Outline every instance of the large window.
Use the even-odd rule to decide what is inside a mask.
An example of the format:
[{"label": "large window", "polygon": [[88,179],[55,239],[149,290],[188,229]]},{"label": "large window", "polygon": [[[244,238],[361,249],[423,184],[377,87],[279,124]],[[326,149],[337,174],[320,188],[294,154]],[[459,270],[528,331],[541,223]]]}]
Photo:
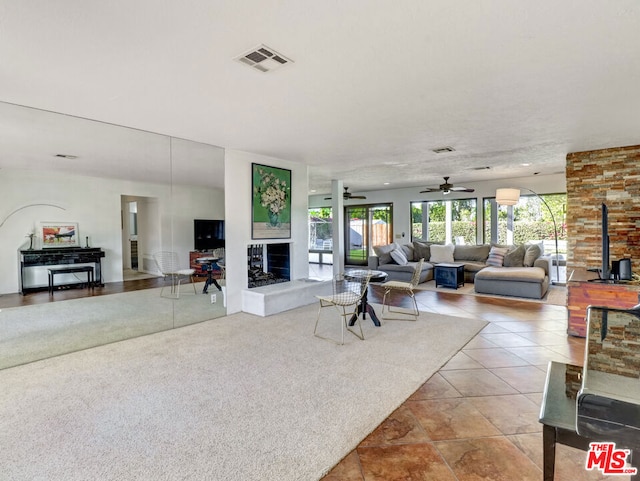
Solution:
[{"label": "large window", "polygon": [[309,231],[309,262],[316,263],[333,263],[330,254],[333,248],[332,215],[332,209],[324,207],[320,208],[309,209],[308,213]]},{"label": "large window", "polygon": [[496,204],[494,198],[484,198],[484,243],[494,242],[500,244],[520,244],[530,241],[543,241],[545,252],[555,252],[555,239],[554,218],[558,232],[558,244],[560,253],[566,253],[566,224],[565,220],[566,204],[566,194],[546,194],[538,196],[533,195],[521,195],[518,204],[511,206],[500,206]]},{"label": "large window", "polygon": [[345,228],[346,264],[361,265],[367,265],[368,256],[373,254],[373,246],[390,244],[393,238],[392,225],[392,204],[377,204],[373,205],[349,206],[345,208]]},{"label": "large window", "polygon": [[453,200],[411,202],[412,228],[412,240],[419,239],[443,243],[476,244],[476,221],[477,217],[476,210],[476,199],[459,199]]}]

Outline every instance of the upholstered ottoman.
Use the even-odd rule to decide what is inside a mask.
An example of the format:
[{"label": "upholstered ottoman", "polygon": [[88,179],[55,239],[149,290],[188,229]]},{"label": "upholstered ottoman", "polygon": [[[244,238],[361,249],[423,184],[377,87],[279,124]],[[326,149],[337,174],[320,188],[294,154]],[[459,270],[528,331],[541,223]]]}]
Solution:
[{"label": "upholstered ottoman", "polygon": [[478,293],[541,299],[547,292],[549,285],[549,279],[544,269],[540,267],[492,267],[491,266],[483,269],[476,274],[474,279],[475,291]]}]

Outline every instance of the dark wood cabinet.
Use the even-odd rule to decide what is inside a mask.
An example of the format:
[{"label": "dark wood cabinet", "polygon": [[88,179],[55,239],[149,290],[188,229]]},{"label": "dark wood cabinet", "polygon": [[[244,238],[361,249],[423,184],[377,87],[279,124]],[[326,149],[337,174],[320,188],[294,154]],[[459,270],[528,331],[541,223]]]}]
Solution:
[{"label": "dark wood cabinet", "polygon": [[435,279],[436,287],[441,286],[456,289],[464,285],[464,264],[455,264],[443,263],[435,266],[435,271],[434,275]]}]

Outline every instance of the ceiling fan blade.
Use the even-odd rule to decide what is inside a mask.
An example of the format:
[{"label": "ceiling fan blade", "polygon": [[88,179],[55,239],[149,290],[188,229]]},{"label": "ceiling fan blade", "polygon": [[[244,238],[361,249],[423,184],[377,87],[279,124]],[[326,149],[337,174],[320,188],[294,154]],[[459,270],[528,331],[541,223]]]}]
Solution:
[{"label": "ceiling fan blade", "polygon": [[419,192],[421,193],[425,193],[436,192],[440,191],[440,189],[438,188],[428,188]]},{"label": "ceiling fan blade", "polygon": [[452,187],[448,190],[460,192],[474,192],[474,189],[467,188],[463,187]]},{"label": "ceiling fan blade", "polygon": [[353,199],[366,199],[366,196],[352,195],[348,198]]},{"label": "ceiling fan blade", "polygon": [[332,197],[327,197],[325,198],[323,199],[325,200],[332,200]]}]

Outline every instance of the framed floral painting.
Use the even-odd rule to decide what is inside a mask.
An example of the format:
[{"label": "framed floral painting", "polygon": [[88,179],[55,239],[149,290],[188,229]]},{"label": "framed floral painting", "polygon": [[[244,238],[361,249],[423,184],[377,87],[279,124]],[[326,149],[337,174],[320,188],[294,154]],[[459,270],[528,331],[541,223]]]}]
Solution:
[{"label": "framed floral painting", "polygon": [[253,163],[252,168],[252,239],[278,239],[291,237],[291,171],[289,170]]}]

